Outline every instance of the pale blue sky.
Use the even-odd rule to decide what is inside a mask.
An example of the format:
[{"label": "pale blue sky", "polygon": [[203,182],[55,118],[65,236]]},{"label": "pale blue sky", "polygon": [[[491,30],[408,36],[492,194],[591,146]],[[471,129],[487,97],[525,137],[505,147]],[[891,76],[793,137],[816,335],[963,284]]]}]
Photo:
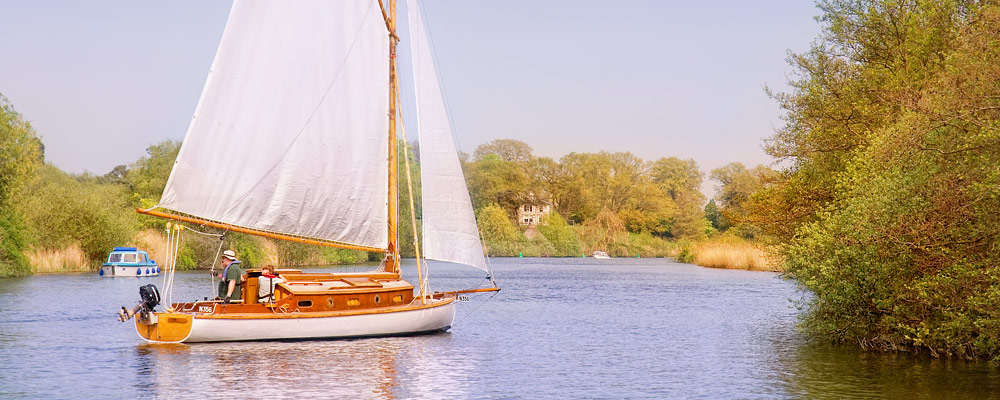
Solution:
[{"label": "pale blue sky", "polygon": [[[819,13],[811,1],[774,0],[770,1],[461,1],[425,0],[424,8],[461,149],[470,153],[477,145],[501,138],[519,139],[534,147],[536,155],[558,158],[570,152],[628,151],[650,161],[663,157],[693,158],[705,173],[735,160],[750,165],[772,161],[761,150],[762,141],[782,124],[778,105],[764,94],[764,85],[783,91],[792,68],[786,63],[787,51],[804,52],[820,31],[813,17]],[[224,27],[231,1],[105,2],[3,0],[0,6],[0,90],[34,126],[46,145],[46,159],[67,172],[103,174],[144,154],[145,148],[164,139],[183,139]]]}]

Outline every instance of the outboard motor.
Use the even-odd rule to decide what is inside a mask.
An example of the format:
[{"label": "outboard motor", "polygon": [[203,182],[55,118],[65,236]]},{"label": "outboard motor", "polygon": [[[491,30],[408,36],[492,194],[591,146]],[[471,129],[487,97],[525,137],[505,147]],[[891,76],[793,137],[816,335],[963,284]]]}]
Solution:
[{"label": "outboard motor", "polygon": [[119,321],[124,322],[133,317],[135,314],[140,313],[143,318],[148,320],[148,313],[154,310],[160,301],[160,296],[158,290],[155,285],[150,284],[139,287],[139,292],[141,301],[131,309],[127,309],[123,306],[119,312]]}]

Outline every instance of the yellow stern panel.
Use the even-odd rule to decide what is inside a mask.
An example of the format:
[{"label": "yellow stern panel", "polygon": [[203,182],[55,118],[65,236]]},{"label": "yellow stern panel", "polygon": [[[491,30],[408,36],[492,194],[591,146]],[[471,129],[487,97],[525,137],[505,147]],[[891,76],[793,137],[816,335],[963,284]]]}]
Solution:
[{"label": "yellow stern panel", "polygon": [[188,314],[170,313],[154,313],[155,317],[155,323],[137,317],[135,323],[138,334],[147,340],[157,342],[178,342],[187,338],[191,331],[193,316]]}]

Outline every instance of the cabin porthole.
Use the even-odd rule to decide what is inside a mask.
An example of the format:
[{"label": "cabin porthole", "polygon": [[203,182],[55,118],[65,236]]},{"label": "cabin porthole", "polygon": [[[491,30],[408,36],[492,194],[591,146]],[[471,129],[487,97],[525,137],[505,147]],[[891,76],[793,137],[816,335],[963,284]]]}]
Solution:
[{"label": "cabin porthole", "polygon": [[326,306],[328,309],[332,309],[334,306],[334,301],[332,297],[328,297],[326,301]]},{"label": "cabin porthole", "polygon": [[302,300],[298,302],[298,306],[304,308],[308,308],[313,306],[311,305],[313,305],[311,300]]},{"label": "cabin porthole", "polygon": [[380,304],[381,300],[380,295],[375,294],[374,299],[375,304]]}]

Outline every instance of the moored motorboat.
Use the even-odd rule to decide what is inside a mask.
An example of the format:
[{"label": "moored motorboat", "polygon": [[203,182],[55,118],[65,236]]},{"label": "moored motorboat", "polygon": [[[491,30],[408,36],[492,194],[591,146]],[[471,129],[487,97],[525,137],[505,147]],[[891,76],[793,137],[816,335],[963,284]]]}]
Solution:
[{"label": "moored motorboat", "polygon": [[99,276],[114,277],[123,277],[154,276],[160,274],[160,267],[155,260],[151,259],[146,251],[139,250],[135,247],[114,247],[108,257],[107,262],[103,263],[98,272]]},{"label": "moored motorboat", "polygon": [[598,250],[597,250],[593,252],[593,258],[598,259],[609,259],[611,258],[606,252]]}]

